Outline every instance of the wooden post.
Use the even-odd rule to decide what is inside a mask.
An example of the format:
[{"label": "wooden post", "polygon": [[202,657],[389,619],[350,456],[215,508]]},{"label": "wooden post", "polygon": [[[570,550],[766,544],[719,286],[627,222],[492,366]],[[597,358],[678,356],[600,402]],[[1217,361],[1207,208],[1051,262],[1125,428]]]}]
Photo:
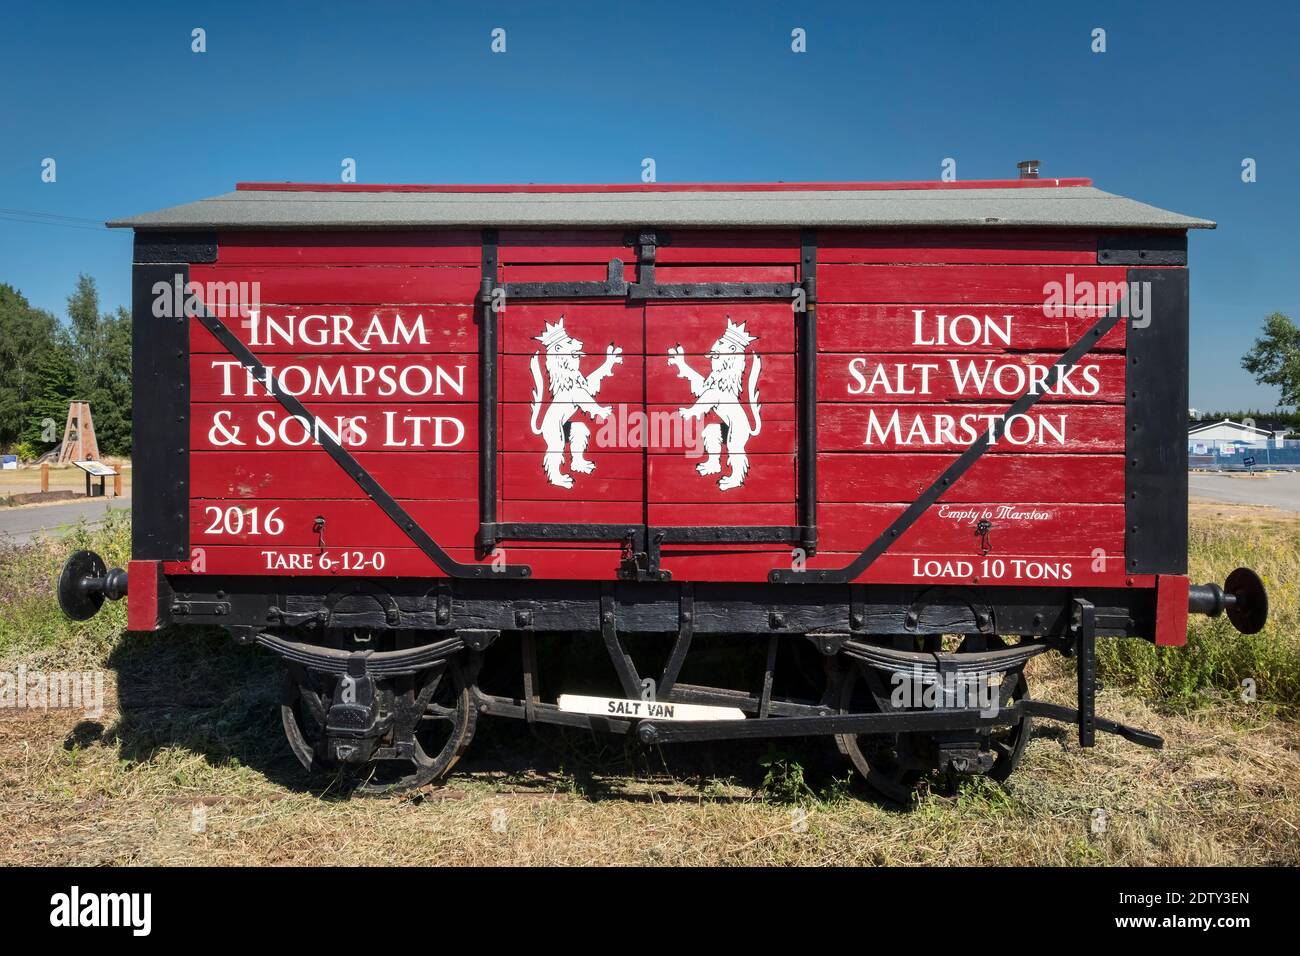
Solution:
[{"label": "wooden post", "polygon": [[43,462],[40,467],[41,481],[41,492],[46,494],[49,490],[49,462]]},{"label": "wooden post", "polygon": [[120,469],[114,476],[113,489],[113,494],[115,498],[120,498],[122,495],[122,487],[123,483]]}]

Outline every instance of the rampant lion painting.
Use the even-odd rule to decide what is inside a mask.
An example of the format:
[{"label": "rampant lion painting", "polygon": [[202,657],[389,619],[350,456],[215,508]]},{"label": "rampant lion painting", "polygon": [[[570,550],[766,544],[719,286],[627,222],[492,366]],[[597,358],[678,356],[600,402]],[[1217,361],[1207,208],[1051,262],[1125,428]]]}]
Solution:
[{"label": "rampant lion painting", "polygon": [[611,414],[611,407],[599,405],[595,399],[603,380],[622,362],[622,349],[612,344],[607,347],[605,361],[591,374],[583,376],[579,363],[584,357],[583,342],[570,336],[564,328],[564,315],[554,324],[544,323],[543,335],[535,337],[545,348],[545,364],[552,399],[538,425],[544,391],[539,352],[533,354],[530,365],[534,386],[532,395],[530,428],[533,434],[542,436],[546,446],[542,466],[549,483],[566,489],[573,488],[574,478],[563,471],[566,444],[570,454],[569,466],[575,472],[589,475],[596,465],[585,457],[591,430],[584,422],[571,420],[580,409],[594,420],[601,421]]},{"label": "rampant lion painting", "polygon": [[713,343],[708,354],[711,368],[707,378],[689,367],[684,357],[684,349],[679,345],[669,349],[669,364],[677,368],[679,377],[687,379],[696,401],[692,406],[680,409],[683,420],[702,419],[712,411],[722,420],[704,425],[701,435],[707,459],[696,467],[702,477],[722,472],[722,452],[725,443],[729,472],[718,481],[723,492],[743,485],[750,466],[746,450],[749,439],[762,431],[761,407],[758,401],[758,382],[761,371],[761,357],[755,353],[750,360],[747,385],[749,409],[747,413],[740,396],[745,377],[746,349],[757,337],[746,332],[745,323],[735,324],[727,317],[727,326],[722,336]]}]

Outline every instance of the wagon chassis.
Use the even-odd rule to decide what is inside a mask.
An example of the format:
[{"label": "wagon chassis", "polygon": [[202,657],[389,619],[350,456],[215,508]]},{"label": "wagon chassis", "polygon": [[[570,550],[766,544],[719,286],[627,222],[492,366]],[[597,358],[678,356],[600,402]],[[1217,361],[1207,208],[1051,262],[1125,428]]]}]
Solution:
[{"label": "wagon chassis", "polygon": [[[166,592],[171,619],[222,625],[240,642],[260,645],[281,657],[292,672],[325,678],[336,694],[346,674],[355,700],[369,701],[364,715],[347,706],[352,721],[334,720],[333,735],[316,739],[318,766],[364,767],[411,752],[411,742],[393,739],[394,715],[409,707],[391,688],[441,669],[456,668],[472,704],[461,718],[472,726],[474,715],[496,716],[621,735],[645,746],[696,741],[832,735],[839,744],[872,734],[885,740],[914,737],[945,742],[928,761],[961,772],[979,772],[982,742],[1000,729],[1026,728],[1032,716],[1074,724],[1081,746],[1093,746],[1097,732],[1116,734],[1142,746],[1161,747],[1156,735],[1096,716],[1095,639],[1152,633],[1156,608],[1149,591],[1048,589],[1027,595],[998,588],[812,585],[791,590],[789,586],[649,583],[391,581],[302,581],[297,593],[236,591],[237,581],[203,580],[204,591]],[[576,632],[599,636],[622,699],[738,708],[745,720],[664,721],[576,713],[540,698],[536,643],[540,636]],[[846,709],[838,703],[844,677],[853,667],[893,676],[917,669],[930,676],[978,673],[1021,688],[1021,697],[1000,699],[993,713],[942,702],[936,707]],[[683,682],[680,677],[693,648],[724,633],[766,643],[765,665],[758,689],[744,690]],[[1051,649],[1078,658],[1077,702],[1071,707],[1031,699],[1023,690],[1023,668],[1028,659]],[[817,650],[827,679],[820,695],[807,700],[773,694],[778,646],[796,636]],[[487,693],[473,679],[504,633],[519,638],[519,694]],[[662,670],[646,679],[623,640],[637,634],[666,635],[672,646]],[[1211,585],[1193,590],[1205,610],[1230,608],[1233,597]],[[941,634],[956,635],[966,642],[954,653],[932,642]],[[403,775],[402,787],[426,782],[426,777]],[[396,787],[365,782],[366,788],[387,792]],[[1004,646],[1007,634],[1021,642]],[[321,714],[334,711],[322,700]]]},{"label": "wagon chassis", "polygon": [[[402,650],[378,651],[357,646],[332,648],[259,629],[244,638],[276,652],[294,669],[337,676],[330,708],[317,704],[324,732],[313,745],[343,767],[398,760],[412,752],[413,740],[390,734],[405,708],[385,687],[402,678],[412,679],[437,667],[452,668],[473,702],[462,719],[472,726],[474,715],[489,715],[621,735],[645,747],[684,742],[791,737],[833,736],[843,751],[862,736],[933,741],[934,751],[921,766],[962,772],[986,772],[998,759],[989,741],[995,730],[1009,728],[1026,738],[1033,716],[1075,724],[1080,746],[1093,747],[1097,731],[1114,734],[1140,745],[1159,749],[1164,742],[1154,734],[1096,716],[1095,642],[1099,629],[1129,628],[1133,621],[1115,619],[1109,607],[1099,620],[1097,605],[1081,596],[1070,598],[1068,615],[1044,630],[1042,609],[1034,610],[1040,633],[1008,647],[994,631],[995,608],[967,605],[968,622],[954,621],[946,589],[918,595],[901,615],[902,633],[891,638],[841,631],[815,631],[801,635],[822,656],[826,681],[819,700],[800,700],[773,694],[779,641],[800,635],[777,631],[767,635],[764,671],[757,692],[686,683],[679,679],[695,639],[696,607],[692,586],[679,588],[678,631],[659,679],[642,678],[616,627],[619,616],[613,588],[602,588],[597,608],[600,637],[626,701],[737,708],[745,719],[659,720],[654,716],[638,719],[571,711],[540,698],[535,629],[519,629],[521,692],[517,697],[485,692],[472,680],[503,631],[492,628],[461,628],[439,634],[433,642]],[[945,696],[934,708],[884,706],[883,694],[876,694],[874,712],[839,707],[852,668],[861,668],[877,686],[925,675],[928,681],[955,675],[988,680],[1000,687],[991,709],[983,710]],[[1025,690],[1023,668],[1028,659],[1053,649],[1077,658],[1077,708],[1031,699]],[[943,651],[937,644],[915,651],[920,610],[949,616],[948,625],[968,633],[957,653]],[[401,786],[421,784],[451,766],[429,764],[429,773],[399,776]],[[291,741],[302,736],[290,715],[285,718]],[[319,623],[322,629],[355,614],[355,610]],[[398,787],[366,781],[362,786],[387,792]],[[516,623],[531,623],[523,607],[515,608]],[[1014,769],[1023,742],[1002,771]],[[901,799],[902,792],[884,784],[884,794]],[[868,779],[879,770],[868,762]],[[340,696],[346,679],[350,697]]]}]

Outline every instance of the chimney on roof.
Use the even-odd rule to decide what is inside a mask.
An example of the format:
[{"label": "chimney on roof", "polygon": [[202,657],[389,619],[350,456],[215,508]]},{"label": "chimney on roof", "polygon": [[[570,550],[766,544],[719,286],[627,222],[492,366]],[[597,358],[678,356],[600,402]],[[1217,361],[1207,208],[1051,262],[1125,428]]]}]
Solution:
[{"label": "chimney on roof", "polygon": [[1030,160],[1022,161],[1017,164],[1020,179],[1038,179],[1039,159]]}]

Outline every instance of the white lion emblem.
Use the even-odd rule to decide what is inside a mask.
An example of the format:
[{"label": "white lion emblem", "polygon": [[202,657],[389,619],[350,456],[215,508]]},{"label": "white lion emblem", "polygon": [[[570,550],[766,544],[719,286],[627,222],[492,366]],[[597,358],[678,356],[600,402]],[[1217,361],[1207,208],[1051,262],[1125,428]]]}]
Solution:
[{"label": "white lion emblem", "polygon": [[704,426],[701,435],[708,458],[696,468],[700,475],[715,475],[722,470],[721,453],[725,442],[731,472],[718,480],[719,487],[725,491],[743,485],[749,465],[746,449],[749,438],[760,433],[762,425],[757,385],[761,369],[761,356],[753,355],[748,375],[748,399],[753,418],[753,427],[740,399],[746,359],[745,350],[756,338],[745,331],[745,323],[735,325],[728,316],[725,332],[710,348],[711,369],[707,378],[694,371],[685,361],[683,348],[679,345],[669,349],[669,364],[677,368],[679,377],[688,379],[692,393],[697,399],[694,405],[679,411],[684,420],[701,419],[710,412],[715,412],[721,420]]},{"label": "white lion emblem", "polygon": [[570,466],[575,473],[590,474],[596,466],[584,457],[591,430],[584,422],[570,420],[579,409],[597,421],[610,416],[611,408],[597,404],[594,397],[599,391],[602,380],[610,374],[615,366],[622,363],[622,349],[612,344],[608,346],[604,363],[588,376],[582,375],[579,362],[584,356],[582,342],[567,335],[562,314],[556,324],[544,323],[543,335],[535,337],[546,349],[546,367],[552,398],[539,427],[538,420],[542,405],[543,383],[538,352],[532,356],[530,364],[534,385],[532,396],[530,428],[533,434],[543,436],[546,446],[542,466],[549,483],[568,489],[574,485],[574,478],[562,471],[566,442],[571,452]]}]

